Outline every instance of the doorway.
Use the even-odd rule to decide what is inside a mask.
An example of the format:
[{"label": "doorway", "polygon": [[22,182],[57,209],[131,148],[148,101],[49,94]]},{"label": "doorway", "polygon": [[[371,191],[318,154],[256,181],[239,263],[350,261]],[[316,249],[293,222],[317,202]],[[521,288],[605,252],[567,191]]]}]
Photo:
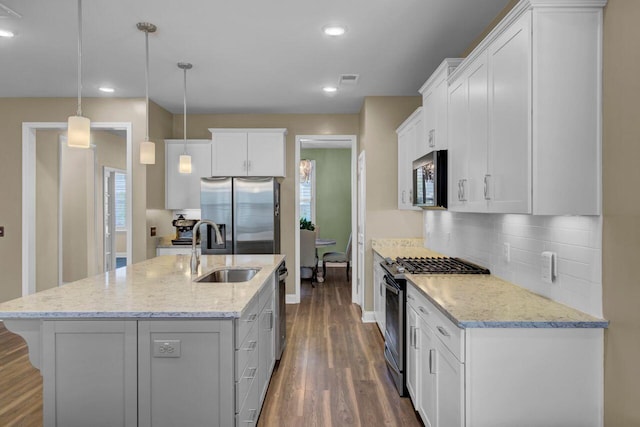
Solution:
[{"label": "doorway", "polygon": [[[353,135],[297,135],[295,146],[295,163],[297,172],[300,162],[302,149],[350,149],[349,157],[351,206],[350,227],[353,238],[353,244],[355,248],[357,237],[355,232],[357,229],[358,207],[356,198],[357,190],[357,137]],[[300,303],[300,244],[299,221],[301,217],[300,203],[301,199],[300,173],[295,173],[295,180],[295,273],[295,294],[287,296],[287,303]],[[359,281],[357,277],[359,273],[357,257],[352,256],[352,302],[362,306],[362,288],[358,286]],[[338,247],[334,250],[344,251],[344,247]],[[322,237],[323,230],[320,230],[320,237]],[[326,238],[334,238],[327,235]]]},{"label": "doorway", "polygon": [[[59,177],[57,170],[44,180],[48,183],[51,193],[55,195],[55,209],[42,209],[42,204],[36,209],[39,183],[36,173],[38,161],[38,150],[44,145],[54,150],[53,156],[59,160],[58,149],[59,137],[51,138],[51,143],[45,138],[38,143],[37,133],[51,131],[57,135],[63,135],[67,128],[67,122],[24,122],[22,128],[22,295],[26,296],[37,291],[37,282],[38,261],[49,258],[56,260],[51,266],[55,277],[47,282],[47,286],[65,281],[60,279],[61,270],[57,264],[58,256],[50,257],[50,253],[37,248],[50,236],[53,243],[50,249],[57,252],[65,235],[79,223],[72,223],[72,228],[62,232],[59,223],[62,219],[58,213]],[[91,122],[92,136],[94,132],[100,132],[119,139],[123,153],[122,165],[118,168],[126,171],[126,206],[124,214],[127,224],[131,224],[132,214],[131,194],[132,182],[132,127],[130,122]],[[102,228],[102,219],[97,217],[97,212],[102,212],[102,196],[93,198],[92,202],[87,204],[87,209],[97,225],[92,230],[77,234],[85,235],[89,239],[93,238],[93,244],[86,246],[93,249],[90,262],[86,263],[87,273],[104,271],[102,252],[103,245],[102,236],[97,230]],[[102,186],[101,168],[94,167],[91,171],[94,179],[88,179],[86,174],[82,175],[91,183],[85,183],[84,188],[101,196]],[[131,263],[132,251],[132,233],[128,232],[125,238],[127,264]],[[37,227],[37,216],[43,211],[48,213],[47,221],[51,222],[51,227]],[[54,168],[59,168],[59,162]],[[100,253],[96,254],[96,248]]]},{"label": "doorway", "polygon": [[129,232],[126,220],[126,170],[112,168],[105,166],[103,169],[103,189],[102,193],[104,202],[103,213],[104,267],[104,271],[110,271],[127,265],[126,237]]}]

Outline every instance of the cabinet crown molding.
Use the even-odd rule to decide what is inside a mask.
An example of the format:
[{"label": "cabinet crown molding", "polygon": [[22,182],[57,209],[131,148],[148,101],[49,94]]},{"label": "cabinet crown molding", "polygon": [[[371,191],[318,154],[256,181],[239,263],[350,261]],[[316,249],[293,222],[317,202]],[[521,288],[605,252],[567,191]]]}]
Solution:
[{"label": "cabinet crown molding", "polygon": [[418,93],[423,94],[427,91],[429,87],[433,85],[436,81],[440,79],[443,73],[445,80],[465,58],[445,58],[419,90]]},{"label": "cabinet crown molding", "polygon": [[287,128],[209,128],[209,130],[212,134],[217,132],[232,133],[246,133],[251,132],[268,133],[272,132],[273,133],[280,133],[287,134]]},{"label": "cabinet crown molding", "polygon": [[485,51],[487,47],[518,19],[521,15],[530,10],[543,9],[562,9],[569,10],[573,9],[592,10],[598,10],[602,14],[602,8],[606,5],[608,0],[520,0],[506,15],[473,50],[448,77],[449,82],[453,81],[480,55]]},{"label": "cabinet crown molding", "polygon": [[420,106],[396,129],[396,133],[398,134],[404,131],[404,129],[413,124],[412,122],[422,113],[423,108],[424,107]]}]

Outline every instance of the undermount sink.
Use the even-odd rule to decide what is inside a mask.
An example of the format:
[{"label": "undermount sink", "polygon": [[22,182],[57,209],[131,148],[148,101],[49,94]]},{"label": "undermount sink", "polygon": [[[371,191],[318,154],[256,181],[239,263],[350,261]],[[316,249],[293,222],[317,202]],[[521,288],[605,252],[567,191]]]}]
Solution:
[{"label": "undermount sink", "polygon": [[260,270],[260,268],[244,267],[226,267],[214,270],[195,280],[197,282],[213,283],[246,282],[252,279]]}]

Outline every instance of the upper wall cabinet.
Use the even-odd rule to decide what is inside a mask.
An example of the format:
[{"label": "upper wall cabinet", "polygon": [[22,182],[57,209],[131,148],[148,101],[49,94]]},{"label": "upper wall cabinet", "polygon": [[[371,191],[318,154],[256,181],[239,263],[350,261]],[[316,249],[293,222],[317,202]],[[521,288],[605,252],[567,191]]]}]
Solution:
[{"label": "upper wall cabinet", "polygon": [[447,138],[448,114],[448,87],[447,80],[449,76],[460,63],[463,59],[455,58],[446,58],[418,91],[422,94],[423,119],[424,137],[417,141],[416,148],[417,159],[433,150],[442,150],[448,148]]},{"label": "upper wall cabinet", "polygon": [[285,155],[286,149],[286,129],[223,129],[211,128],[212,138],[212,176],[267,176],[284,177],[286,173]]},{"label": "upper wall cabinet", "polygon": [[190,174],[183,174],[179,172],[179,156],[185,153],[184,140],[165,140],[165,205],[166,209],[174,210],[185,209],[200,209],[200,178],[211,176],[211,140],[187,140],[187,154],[191,155],[192,171]]},{"label": "upper wall cabinet", "polygon": [[[539,0],[522,0],[457,68],[449,79],[449,145],[450,153],[449,210],[476,212],[529,213],[540,215],[599,215],[601,210],[601,71],[602,9],[607,0],[565,0],[556,3]],[[480,64],[484,64],[485,71],[474,76]],[[484,125],[478,121],[485,115]]]},{"label": "upper wall cabinet", "polygon": [[422,210],[413,206],[413,161],[418,158],[417,152],[417,148],[418,141],[424,139],[424,133],[422,107],[419,107],[396,130],[398,142],[398,209],[405,210]]}]

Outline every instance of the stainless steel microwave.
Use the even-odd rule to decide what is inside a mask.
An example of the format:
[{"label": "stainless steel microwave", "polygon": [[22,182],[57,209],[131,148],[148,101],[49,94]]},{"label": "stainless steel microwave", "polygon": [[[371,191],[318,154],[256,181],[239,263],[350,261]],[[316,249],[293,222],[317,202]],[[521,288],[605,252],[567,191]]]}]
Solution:
[{"label": "stainless steel microwave", "polygon": [[413,162],[413,205],[426,209],[447,209],[447,150],[437,150],[430,152]]}]

